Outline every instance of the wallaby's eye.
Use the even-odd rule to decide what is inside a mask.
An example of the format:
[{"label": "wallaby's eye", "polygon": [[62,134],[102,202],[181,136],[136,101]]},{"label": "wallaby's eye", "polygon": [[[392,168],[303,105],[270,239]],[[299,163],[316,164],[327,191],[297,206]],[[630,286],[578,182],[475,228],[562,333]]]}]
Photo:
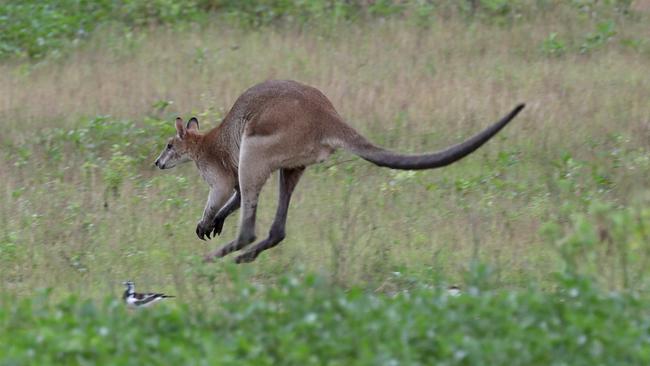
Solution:
[{"label": "wallaby's eye", "polygon": [[167,144],[167,149],[171,149],[172,148],[172,144]]}]

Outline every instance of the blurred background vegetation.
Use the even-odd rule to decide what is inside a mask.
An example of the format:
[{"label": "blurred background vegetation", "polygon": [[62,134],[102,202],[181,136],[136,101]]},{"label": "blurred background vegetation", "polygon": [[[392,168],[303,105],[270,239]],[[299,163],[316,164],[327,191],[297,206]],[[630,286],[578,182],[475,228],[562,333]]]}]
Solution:
[{"label": "blurred background vegetation", "polygon": [[[619,15],[630,16],[631,0],[572,0],[568,1],[544,0],[406,0],[254,0],[240,1],[218,0],[194,0],[179,2],[171,0],[128,0],[124,1],[104,0],[93,1],[79,0],[45,1],[28,0],[24,1],[5,1],[0,7],[0,58],[23,57],[38,59],[74,46],[91,35],[95,29],[109,26],[131,30],[140,30],[163,25],[182,27],[193,25],[205,26],[216,21],[246,28],[258,28],[270,25],[322,26],[328,27],[343,23],[367,21],[392,18],[406,19],[422,27],[428,27],[435,18],[457,17],[469,21],[479,20],[502,25],[508,25],[541,17],[562,15],[570,17],[578,16],[608,20]],[[601,25],[588,43],[598,43],[604,41],[613,30],[611,26]],[[558,47],[561,42],[552,36],[547,47]]]},{"label": "blurred background vegetation", "polygon": [[[650,351],[650,185],[650,1],[590,0],[332,1],[276,0],[233,1],[0,1],[0,337],[2,364],[165,363],[168,357],[182,363],[299,364],[484,364],[649,364]],[[320,88],[352,126],[380,145],[406,152],[436,150],[474,134],[522,101],[529,105],[513,124],[475,154],[447,169],[419,172],[390,171],[342,153],[308,170],[297,189],[289,215],[287,240],[248,266],[233,266],[228,259],[205,266],[200,257],[236,235],[236,214],[226,222],[222,236],[204,244],[194,233],[208,190],[191,163],[162,173],[151,164],[174,131],[173,118],[198,116],[203,131],[216,126],[240,93],[257,82],[273,78],[295,79]],[[147,312],[127,313],[117,301],[128,278],[142,290],[163,291],[180,297]],[[277,184],[271,179],[259,207],[258,237],[265,235],[275,209]],[[443,290],[452,283],[461,285],[463,296],[451,299]]]}]

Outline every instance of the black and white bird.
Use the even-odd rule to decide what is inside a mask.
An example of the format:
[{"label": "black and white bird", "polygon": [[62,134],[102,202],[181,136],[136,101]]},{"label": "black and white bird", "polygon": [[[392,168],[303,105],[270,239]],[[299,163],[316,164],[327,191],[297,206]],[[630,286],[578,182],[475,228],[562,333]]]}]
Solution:
[{"label": "black and white bird", "polygon": [[456,285],[453,285],[448,287],[448,294],[453,297],[457,297],[461,295],[461,291],[460,287]]},{"label": "black and white bird", "polygon": [[146,307],[151,305],[163,299],[168,298],[172,298],[175,296],[171,296],[160,293],[135,293],[135,286],[132,281],[128,281],[123,283],[127,288],[123,295],[123,299],[128,306],[134,308]]}]

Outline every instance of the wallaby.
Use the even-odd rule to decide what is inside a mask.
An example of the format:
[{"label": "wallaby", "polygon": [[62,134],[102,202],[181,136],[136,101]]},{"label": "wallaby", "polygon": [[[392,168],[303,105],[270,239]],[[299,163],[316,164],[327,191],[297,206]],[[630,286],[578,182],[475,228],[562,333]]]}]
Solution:
[{"label": "wallaby", "polygon": [[236,258],[236,263],[253,262],[261,252],[275,246],[284,239],[288,207],[292,193],[307,166],[324,161],[338,148],[345,149],[377,165],[395,169],[414,170],[437,168],[451,164],[476,150],[498,132],[524,108],[524,104],[520,104],[498,122],[465,141],[438,152],[418,155],[398,154],[374,145],[347,124],[324,94],[315,88],[294,81],[276,80],[259,83],[245,91],[237,100],[220,125],[204,134],[199,133],[199,124],[197,118],[191,118],[185,126],[181,118],[175,119],[177,134],[168,140],[167,145],[156,160],[155,165],[161,169],[169,169],[182,162],[193,160],[210,189],[208,199],[195,233],[203,240],[220,234],[225,218],[242,206],[238,238],[205,256],[206,262],[239,250],[255,241],[255,220],[259,193],[272,172],[279,170],[279,200],[276,214],[267,237]]}]

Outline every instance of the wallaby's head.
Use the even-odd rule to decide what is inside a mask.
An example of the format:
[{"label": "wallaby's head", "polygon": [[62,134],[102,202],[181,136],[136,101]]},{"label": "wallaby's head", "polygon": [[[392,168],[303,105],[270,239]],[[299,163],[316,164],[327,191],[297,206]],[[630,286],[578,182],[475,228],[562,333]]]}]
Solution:
[{"label": "wallaby's head", "polygon": [[199,125],[197,119],[193,117],[188,122],[186,126],[180,117],[177,117],[175,122],[177,133],[175,136],[169,139],[166,146],[156,160],[154,164],[161,169],[168,169],[180,164],[191,160],[192,153],[196,148],[198,144],[200,136],[198,132]]}]

